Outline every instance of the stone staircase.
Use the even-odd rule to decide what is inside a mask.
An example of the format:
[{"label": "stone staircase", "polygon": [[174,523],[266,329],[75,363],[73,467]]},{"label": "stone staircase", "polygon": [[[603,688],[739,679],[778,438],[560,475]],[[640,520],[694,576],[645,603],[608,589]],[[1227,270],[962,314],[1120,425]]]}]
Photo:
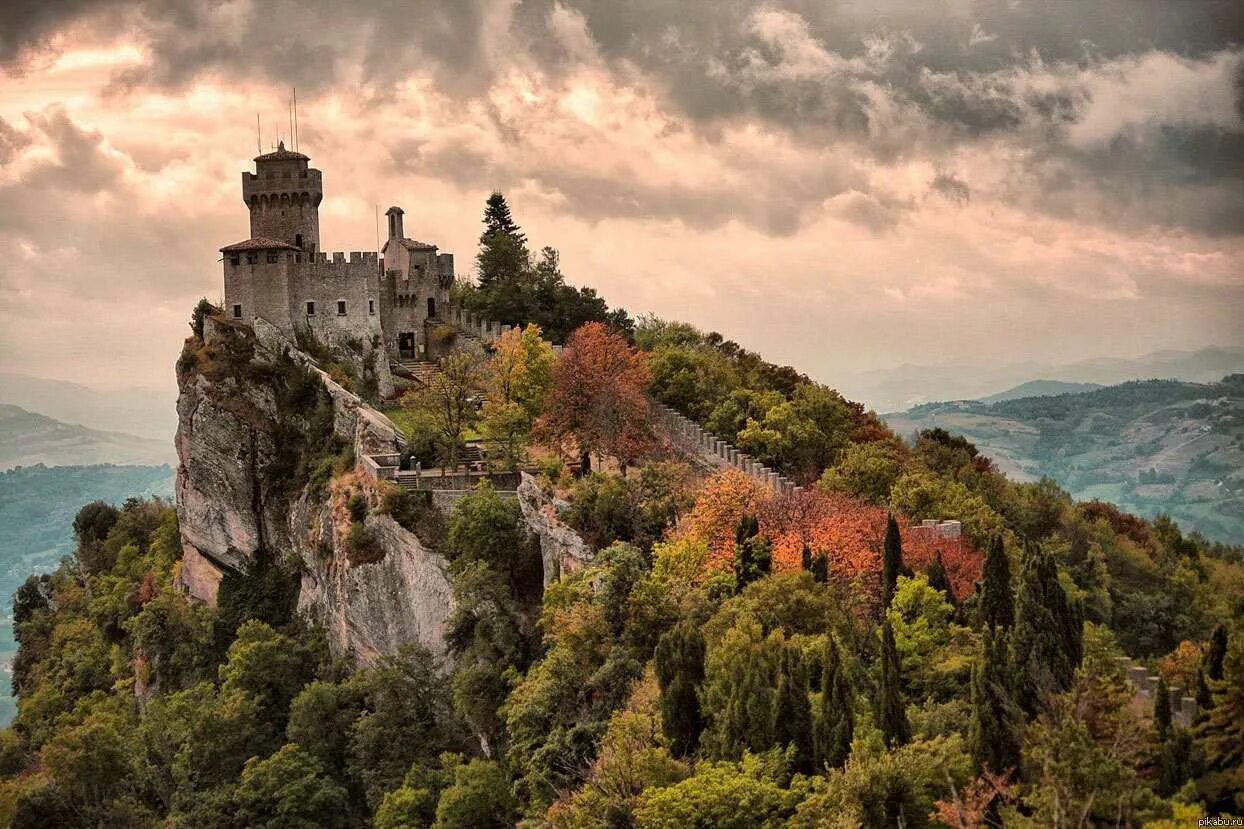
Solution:
[{"label": "stone staircase", "polygon": [[402,360],[391,364],[394,370],[399,376],[410,375],[422,386],[427,386],[430,382],[440,371],[438,363],[427,360]]}]

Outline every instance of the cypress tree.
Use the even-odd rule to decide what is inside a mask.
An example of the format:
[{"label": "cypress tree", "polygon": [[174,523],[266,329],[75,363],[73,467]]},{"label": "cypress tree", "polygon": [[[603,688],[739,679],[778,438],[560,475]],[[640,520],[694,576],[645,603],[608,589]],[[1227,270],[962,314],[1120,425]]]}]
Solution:
[{"label": "cypress tree", "polygon": [[1015,685],[1017,700],[1024,711],[1031,715],[1036,713],[1046,696],[1068,690],[1082,658],[1082,615],[1078,604],[1069,599],[1059,582],[1056,563],[1051,555],[1031,543],[1026,550],[1015,606],[1015,622],[1010,636],[1011,656],[1015,669]]},{"label": "cypress tree", "polygon": [[887,517],[887,522],[883,553],[882,590],[883,606],[888,607],[896,589],[897,579],[904,571],[901,544],[901,536],[897,522],[891,512]]},{"label": "cypress tree", "polygon": [[876,720],[888,748],[894,748],[908,742],[911,737],[910,725],[905,712],[905,703],[901,689],[901,671],[894,634],[888,619],[884,619],[882,626],[882,638],[880,658],[880,680],[877,693],[876,709]]},{"label": "cypress tree", "polygon": [[774,716],[774,734],[776,745],[791,745],[795,748],[791,771],[808,774],[812,772],[814,759],[812,725],[807,673],[801,653],[794,645],[782,645],[782,651]]},{"label": "cypress tree", "polygon": [[1169,689],[1164,677],[1159,677],[1155,692],[1152,716],[1159,741],[1165,743],[1170,735],[1172,720]]},{"label": "cypress tree", "polygon": [[972,709],[969,737],[973,757],[979,767],[997,773],[1005,773],[1019,766],[1020,747],[1017,737],[1017,714],[1008,686],[1010,673],[1005,635],[986,626],[982,636],[982,653],[973,668],[970,686]]},{"label": "cypress tree", "polygon": [[822,692],[819,716],[816,723],[816,738],[815,743],[817,768],[832,768],[841,767],[849,755],[853,737],[854,713],[852,706],[852,691],[837,647],[831,635],[827,635],[821,683]]},{"label": "cypress tree", "polygon": [[1211,635],[1209,643],[1204,659],[1205,670],[1208,679],[1218,681],[1222,679],[1223,671],[1223,665],[1228,643],[1228,634],[1224,625],[1218,624]]},{"label": "cypress tree", "polygon": [[1241,807],[1239,792],[1244,791],[1244,691],[1244,638],[1234,634],[1230,638],[1222,663],[1222,679],[1209,682],[1214,702],[1195,729],[1204,762],[1204,773],[1198,780],[1198,791],[1205,799],[1210,811],[1233,811]]},{"label": "cypress tree", "polygon": [[1204,669],[1198,669],[1197,676],[1197,684],[1195,695],[1198,707],[1198,719],[1204,716],[1207,711],[1213,707],[1213,698],[1207,682]]},{"label": "cypress tree", "polygon": [[981,602],[982,622],[987,626],[998,628],[1010,628],[1014,621],[1014,607],[1009,564],[1001,535],[996,535],[991,541],[984,564],[984,575]]},{"label": "cypress tree", "polygon": [[704,677],[705,644],[699,629],[693,624],[684,621],[661,636],[656,647],[654,665],[660,691],[659,704],[662,716],[662,731],[669,740],[674,756],[683,757],[692,753],[697,746],[704,725],[697,689]]},{"label": "cypress tree", "polygon": [[736,587],[740,591],[748,584],[761,578],[771,571],[771,555],[768,542],[759,537],[758,519],[754,516],[743,516],[736,528],[735,564]]},{"label": "cypress tree", "polygon": [[929,585],[934,588],[943,592],[952,606],[958,607],[958,601],[950,582],[944,566],[941,551],[937,550],[935,554],[935,558],[926,569],[925,574]]}]

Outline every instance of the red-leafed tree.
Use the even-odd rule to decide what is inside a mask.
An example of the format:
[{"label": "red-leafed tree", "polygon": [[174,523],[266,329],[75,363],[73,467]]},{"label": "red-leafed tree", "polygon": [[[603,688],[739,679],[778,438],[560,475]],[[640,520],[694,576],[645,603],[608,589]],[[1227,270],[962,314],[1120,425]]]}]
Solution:
[{"label": "red-leafed tree", "polygon": [[566,450],[573,445],[586,464],[591,455],[615,457],[625,466],[651,449],[654,444],[646,392],[652,377],[644,354],[630,346],[624,338],[601,323],[591,322],[582,326],[572,334],[553,369],[551,390],[546,397],[543,412],[537,425],[537,435]]}]

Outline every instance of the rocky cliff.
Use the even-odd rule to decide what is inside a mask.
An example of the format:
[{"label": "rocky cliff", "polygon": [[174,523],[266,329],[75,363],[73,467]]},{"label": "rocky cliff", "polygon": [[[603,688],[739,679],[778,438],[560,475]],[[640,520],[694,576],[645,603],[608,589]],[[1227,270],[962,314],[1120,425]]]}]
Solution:
[{"label": "rocky cliff", "polygon": [[[334,651],[355,654],[363,663],[412,641],[438,654],[444,652],[443,627],[453,603],[444,558],[381,510],[384,493],[352,472],[355,458],[362,453],[396,452],[401,442],[395,425],[331,379],[261,319],[253,330],[218,319],[207,319],[202,339],[189,339],[178,363],[177,500],[184,555],[180,579],[189,594],[213,604],[226,571],[245,573],[265,550],[279,561],[294,559],[302,573],[298,607],[327,629]],[[369,505],[362,523],[368,547],[365,557],[350,543],[352,522],[344,503],[357,494]]]}]

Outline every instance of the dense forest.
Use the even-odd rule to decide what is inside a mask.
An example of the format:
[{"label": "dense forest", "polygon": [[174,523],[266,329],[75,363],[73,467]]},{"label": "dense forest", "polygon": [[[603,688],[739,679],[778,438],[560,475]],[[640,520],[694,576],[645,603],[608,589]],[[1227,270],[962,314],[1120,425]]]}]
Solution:
[{"label": "dense forest", "polygon": [[[1102,502],[1077,502],[1050,481],[1012,483],[969,442],[933,428],[906,440],[836,392],[712,333],[646,316],[637,320],[564,283],[551,248],[534,260],[500,196],[488,203],[475,283],[458,293],[496,318],[531,323],[506,334],[489,355],[450,355],[437,378],[402,401],[423,452],[453,460],[467,435],[487,435],[498,467],[535,468],[558,513],[596,551],[590,563],[542,586],[541,561],[516,502],[481,484],[440,520],[396,492],[351,490],[350,452],[295,467],[318,477],[357,527],[370,510],[384,510],[444,555],[455,595],[443,660],[413,646],[363,667],[330,654],[324,634],[295,612],[299,572],[276,551],[221,582],[216,608],[189,601],[175,585],[181,556],[176,511],[159,501],[87,504],[76,516],[76,550],[52,575],[32,576],[15,594],[17,720],[0,735],[0,816],[12,826],[739,827],[1187,826],[1208,815],[1244,814],[1244,566],[1239,549],[1210,543],[1166,518],[1140,519]],[[804,485],[780,496],[739,471],[710,472],[674,451],[648,417],[651,395]],[[1124,674],[1124,656],[1162,678],[1151,699],[1140,698]],[[931,539],[911,528],[924,518],[961,521],[962,536]],[[547,336],[565,344],[556,354],[541,334],[557,302],[580,316]],[[1198,702],[1197,716],[1183,724],[1165,689],[1178,687]],[[358,567],[369,562],[360,530]],[[186,354],[208,353],[192,336]]]}]

